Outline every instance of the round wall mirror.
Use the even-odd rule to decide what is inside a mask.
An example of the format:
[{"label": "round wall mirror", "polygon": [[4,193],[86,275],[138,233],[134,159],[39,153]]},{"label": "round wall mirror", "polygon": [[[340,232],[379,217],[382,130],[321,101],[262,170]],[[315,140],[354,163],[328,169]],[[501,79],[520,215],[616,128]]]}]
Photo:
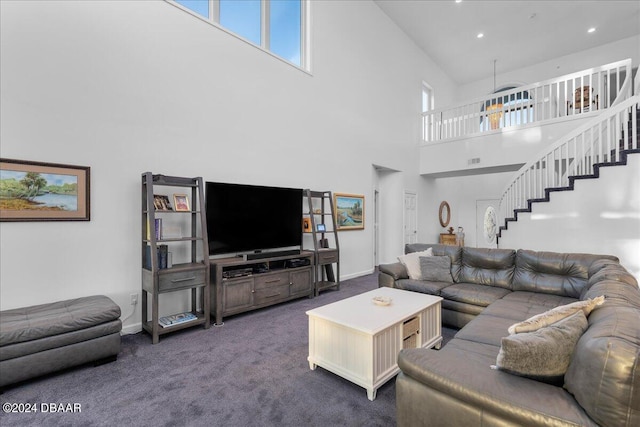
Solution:
[{"label": "round wall mirror", "polygon": [[440,204],[439,211],[439,220],[442,227],[447,227],[450,221],[451,215],[450,208],[449,204],[445,201],[444,201]]}]

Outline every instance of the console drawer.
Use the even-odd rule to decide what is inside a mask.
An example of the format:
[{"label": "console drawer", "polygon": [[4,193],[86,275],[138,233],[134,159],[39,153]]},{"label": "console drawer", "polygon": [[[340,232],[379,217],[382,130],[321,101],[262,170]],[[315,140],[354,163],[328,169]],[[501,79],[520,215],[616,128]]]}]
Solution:
[{"label": "console drawer", "polygon": [[322,250],[318,251],[318,264],[322,264],[335,263],[339,261],[339,255],[337,250]]},{"label": "console drawer", "polygon": [[289,290],[290,286],[287,282],[285,285],[275,286],[270,287],[261,289],[256,288],[254,296],[254,305],[260,305],[266,303],[275,302],[289,297]]},{"label": "console drawer", "polygon": [[289,277],[289,272],[285,271],[283,272],[266,274],[254,275],[255,285],[255,290],[257,291],[261,289],[283,286],[289,286],[290,282]]},{"label": "console drawer", "polygon": [[184,271],[162,274],[159,275],[159,282],[158,284],[160,292],[167,291],[201,285],[205,285],[205,272],[202,268],[201,270],[196,270]]}]

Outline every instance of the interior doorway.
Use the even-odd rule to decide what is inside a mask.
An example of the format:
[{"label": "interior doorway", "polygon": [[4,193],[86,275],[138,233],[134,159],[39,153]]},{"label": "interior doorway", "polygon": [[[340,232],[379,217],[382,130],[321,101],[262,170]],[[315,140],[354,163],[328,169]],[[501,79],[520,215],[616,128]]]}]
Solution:
[{"label": "interior doorway", "polygon": [[398,256],[404,253],[403,242],[404,238],[403,233],[403,198],[404,194],[402,173],[389,168],[373,164],[373,180],[372,193],[374,197],[373,214],[374,214],[373,247],[371,252],[374,266],[381,264],[394,262]]},{"label": "interior doorway", "polygon": [[[491,208],[494,212],[498,212],[499,200],[497,199],[476,200],[476,247],[483,248],[497,248],[497,237],[495,233],[497,232],[497,218],[491,218]],[[493,225],[490,223],[494,221]]]},{"label": "interior doorway", "polygon": [[405,190],[404,195],[404,245],[409,244],[417,243],[418,230],[417,229],[417,196],[416,192]]},{"label": "interior doorway", "polygon": [[380,194],[378,189],[374,188],[374,235],[374,268],[378,267],[380,263],[379,258],[379,247],[380,243],[379,226],[380,207],[379,205],[380,201],[379,198]]}]

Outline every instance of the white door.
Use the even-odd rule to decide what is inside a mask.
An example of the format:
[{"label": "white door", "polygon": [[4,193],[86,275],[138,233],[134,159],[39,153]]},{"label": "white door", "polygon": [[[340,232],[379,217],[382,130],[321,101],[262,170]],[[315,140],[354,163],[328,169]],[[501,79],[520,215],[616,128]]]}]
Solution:
[{"label": "white door", "polygon": [[380,243],[379,228],[379,217],[380,213],[379,208],[379,193],[378,189],[374,189],[374,266],[378,267],[379,263],[379,247]]},{"label": "white door", "polygon": [[404,196],[404,244],[417,243],[417,194],[409,191],[405,191]]},{"label": "white door", "polygon": [[486,200],[476,200],[476,247],[487,248],[497,248],[497,238],[496,234],[498,230],[499,225],[497,222],[497,212],[498,212],[499,200],[495,199],[490,199]]}]

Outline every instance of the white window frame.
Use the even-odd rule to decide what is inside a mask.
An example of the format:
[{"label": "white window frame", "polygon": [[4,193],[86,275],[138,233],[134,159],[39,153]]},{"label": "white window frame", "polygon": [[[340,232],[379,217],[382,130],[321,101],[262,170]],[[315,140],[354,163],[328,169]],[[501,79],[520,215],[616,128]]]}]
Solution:
[{"label": "white window frame", "polygon": [[310,49],[310,16],[311,2],[308,0],[300,0],[300,65],[293,63],[271,51],[269,37],[270,31],[270,0],[261,0],[261,44],[258,45],[225,27],[220,24],[220,0],[208,0],[209,17],[205,17],[178,3],[174,0],[165,0],[165,2],[174,6],[181,10],[190,14],[239,39],[300,70],[309,73],[311,72]]},{"label": "white window frame", "polygon": [[[434,93],[433,89],[430,85],[423,81],[422,83],[421,100],[421,105],[422,113],[433,110],[434,108]],[[428,94],[428,104],[426,109],[424,109],[424,105],[423,101],[425,92],[426,93]]]},{"label": "white window frame", "polygon": [[[420,107],[421,111],[420,118],[420,123],[422,131],[422,141],[426,140],[427,133],[429,132],[428,128],[427,119],[425,116],[425,113],[434,109],[434,90],[429,84],[424,81],[422,81],[420,96]],[[425,92],[428,96],[426,110],[425,107],[424,102]]]}]

